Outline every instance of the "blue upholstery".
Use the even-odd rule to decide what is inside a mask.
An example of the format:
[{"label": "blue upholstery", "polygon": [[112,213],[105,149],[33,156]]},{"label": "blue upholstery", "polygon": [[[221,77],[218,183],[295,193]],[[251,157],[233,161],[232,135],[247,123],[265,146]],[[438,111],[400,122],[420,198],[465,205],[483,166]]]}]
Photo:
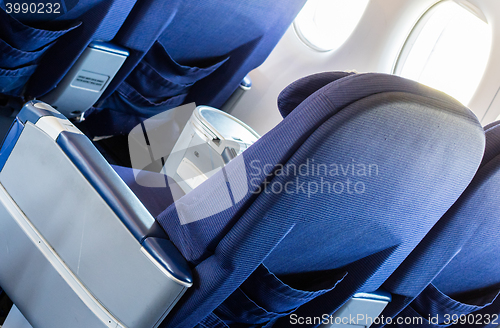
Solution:
[{"label": "blue upholstery", "polygon": [[96,40],[109,41],[115,36],[136,1],[132,0],[75,0],[64,1],[59,14],[6,14],[6,2],[0,0],[0,94],[18,97],[38,97],[53,89],[68,71],[79,56],[91,41]]},{"label": "blue upholstery", "polygon": [[277,102],[279,111],[283,118],[284,118],[294,110],[298,105],[315,92],[330,83],[338,79],[354,74],[355,73],[351,73],[340,71],[335,72],[323,73],[314,76],[314,78],[304,79],[300,79],[292,83],[283,90],[279,95]]},{"label": "blue upholstery", "polygon": [[[393,316],[402,310],[398,317],[425,317],[424,326],[442,325],[451,319],[445,315],[466,315],[480,310],[494,300],[500,290],[500,275],[498,271],[500,260],[500,244],[498,237],[500,230],[498,195],[500,191],[500,124],[496,122],[485,127],[486,142],[485,153],[479,169],[472,182],[463,194],[403,263],[385,283],[384,288],[398,294],[398,300],[393,300],[382,314],[386,316]],[[498,303],[481,311],[483,316],[469,317],[470,326],[479,327],[484,326],[486,321],[484,314],[500,314]],[[427,317],[439,316],[439,320],[429,323]],[[490,326],[498,326],[500,320],[496,320],[496,324]],[[410,302],[409,306],[405,307]]]},{"label": "blue upholstery", "polygon": [[304,4],[306,0],[282,1],[226,1],[213,0],[200,2],[144,0],[135,5],[136,0],[74,0],[64,2],[63,15],[7,15],[5,4],[0,0],[0,90],[0,94],[18,97],[39,97],[51,91],[61,80],[91,41],[97,40],[113,42],[130,50],[130,55],[102,96],[97,106],[87,113],[86,130],[93,135],[106,135],[125,134],[144,119],[184,103],[193,102],[220,107],[226,101],[249,71],[260,65],[271,52]]},{"label": "blue upholstery", "polygon": [[140,176],[139,178],[143,181],[163,179],[167,179],[167,177],[159,173],[138,170],[112,165],[112,167],[127,185],[136,195],[139,199],[154,217],[158,215],[166,208],[174,202],[171,189],[177,186],[167,180],[165,184],[167,187],[160,188],[145,187],[136,182],[136,176]]},{"label": "blue upholstery", "polygon": [[[12,300],[34,327],[108,327],[115,326],[138,327],[153,327],[166,316],[169,309],[192,283],[191,273],[187,263],[167,236],[164,230],[102,156],[87,137],[77,130],[53,108],[39,101],[29,101],[23,107],[0,150],[2,197],[1,233],[11,238],[1,238],[5,243],[1,248],[0,283]],[[28,233],[35,233],[37,237],[33,243]],[[18,228],[23,225],[30,226],[28,230]]]},{"label": "blue upholstery", "polygon": [[[157,218],[169,237],[191,265],[194,273],[194,285],[180,301],[163,323],[161,327],[225,327],[236,322],[281,327],[290,327],[289,313],[305,316],[318,316],[335,311],[356,292],[369,292],[378,289],[461,194],[474,175],[483,155],[484,137],[481,127],[472,113],[453,99],[437,91],[399,77],[381,74],[348,74],[333,72],[313,75],[300,80],[284,90],[280,99],[281,111],[287,115],[283,121],[215,175],[162,212]],[[337,173],[310,174],[284,174],[283,166],[291,168],[310,165],[327,164],[330,171],[337,167]],[[311,185],[344,183],[344,190],[330,189],[312,193]],[[217,211],[227,200],[224,196],[230,193],[232,206],[225,210]],[[272,192],[292,184],[291,192]],[[288,102],[283,95],[301,95]],[[199,217],[196,221],[185,224],[188,217]],[[369,164],[377,166],[369,176]]]},{"label": "blue upholstery", "polygon": [[[150,1],[141,2],[141,6],[134,10],[115,40],[121,45],[133,50],[132,54],[106,91],[102,98],[109,96],[88,118],[87,123],[90,133],[97,135],[125,134],[143,120],[161,112],[178,106],[184,103],[195,102],[199,105],[208,105],[220,108],[238,86],[241,80],[252,70],[263,62],[278,42],[304,4],[306,0],[280,1],[237,1],[233,0],[179,1]],[[144,54],[139,51],[146,48]]]}]

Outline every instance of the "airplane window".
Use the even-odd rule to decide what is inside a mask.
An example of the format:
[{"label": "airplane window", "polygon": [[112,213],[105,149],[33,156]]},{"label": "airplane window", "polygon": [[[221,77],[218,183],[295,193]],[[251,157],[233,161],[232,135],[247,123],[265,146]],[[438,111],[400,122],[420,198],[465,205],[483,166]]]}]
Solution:
[{"label": "airplane window", "polygon": [[369,0],[309,0],[298,15],[294,22],[294,27],[297,34],[304,43],[313,49],[319,51],[328,51],[335,50],[341,46],[349,37],[359,22],[368,4]]},{"label": "airplane window", "polygon": [[394,73],[443,91],[454,97],[463,104],[467,105],[474,94],[485,70],[491,47],[491,29],[489,25],[475,14],[453,1],[441,1],[424,14],[410,34],[400,54],[395,67]]}]

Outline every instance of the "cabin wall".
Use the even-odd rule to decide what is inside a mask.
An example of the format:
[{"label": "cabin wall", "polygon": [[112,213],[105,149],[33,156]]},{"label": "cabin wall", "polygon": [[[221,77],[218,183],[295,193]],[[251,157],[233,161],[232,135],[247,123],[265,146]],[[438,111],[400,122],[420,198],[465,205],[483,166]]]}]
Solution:
[{"label": "cabin wall", "polygon": [[496,0],[468,0],[474,4],[481,10],[492,29],[492,45],[489,59],[484,76],[476,92],[469,105],[469,106],[478,117],[483,125],[485,125],[497,120],[500,114],[500,97],[499,93],[500,83],[500,1]]},{"label": "cabin wall", "polygon": [[[252,89],[245,94],[231,113],[251,126],[260,134],[264,134],[281,121],[281,117],[277,109],[276,100],[281,90],[296,79],[315,73],[334,70],[355,70],[359,72],[374,72],[391,73],[400,50],[410,31],[421,15],[437,1],[433,0],[370,0],[361,20],[351,36],[340,48],[334,51],[321,53],[306,46],[296,35],[292,25],[269,57],[261,66],[250,73],[253,84]],[[500,94],[495,98],[500,85],[500,65],[498,59],[500,55],[500,0],[471,0],[484,14],[494,31],[490,59],[485,75],[469,105],[484,125],[495,120],[500,113]]]}]

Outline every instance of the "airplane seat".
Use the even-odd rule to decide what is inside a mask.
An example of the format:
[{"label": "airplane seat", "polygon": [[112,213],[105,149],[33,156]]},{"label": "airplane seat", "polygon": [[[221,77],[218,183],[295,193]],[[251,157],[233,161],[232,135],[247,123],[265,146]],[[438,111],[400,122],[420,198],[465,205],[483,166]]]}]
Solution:
[{"label": "airplane seat", "polygon": [[278,109],[282,117],[286,118],[298,105],[315,92],[330,83],[356,73],[352,72],[335,71],[333,72],[316,74],[314,79],[300,79],[293,82],[280,92],[277,101]]},{"label": "airplane seat", "polygon": [[[294,98],[280,97],[280,111],[289,113],[284,120],[212,177],[171,205],[156,217],[172,241],[190,264],[196,288],[190,289],[164,321],[161,327],[220,327],[246,325],[289,327],[293,315],[308,317],[332,314],[357,292],[375,292],[460,195],[472,178],[481,160],[484,147],[483,131],[472,113],[452,98],[417,83],[390,75],[329,72],[306,77],[289,86],[282,94],[298,95]],[[302,174],[292,170],[303,168]]]},{"label": "airplane seat", "polygon": [[[335,312],[356,293],[376,291],[467,187],[481,161],[484,145],[484,132],[472,112],[450,97],[412,81],[386,74],[354,74],[339,78],[337,73],[323,73],[302,79],[322,87],[298,104],[284,120],[221,170],[153,218],[91,144],[72,124],[48,105],[30,101],[19,115],[0,152],[0,209],[4,214],[0,215],[0,262],[9,264],[0,266],[0,284],[29,321],[36,327],[220,327],[246,325],[290,327],[291,315],[316,316]],[[330,76],[333,83],[317,83]]]},{"label": "airplane seat", "polygon": [[83,134],[61,114],[43,102],[30,101],[21,110],[0,150],[0,236],[0,285],[33,327],[156,327],[193,281],[186,262],[151,215]]},{"label": "airplane seat", "polygon": [[[40,15],[44,21],[32,22],[33,16],[28,14],[20,15],[21,21],[6,11],[15,11],[11,2],[7,10],[5,2],[0,2],[0,138],[3,139],[7,133],[15,115],[22,106],[26,84],[34,73],[46,53],[67,34],[80,29],[81,22],[61,22],[55,23],[51,21],[61,15],[55,14]],[[55,70],[61,67],[59,65]]]},{"label": "airplane seat", "polygon": [[422,324],[413,323],[399,326],[447,326],[452,324],[471,327],[498,326],[500,311],[498,296],[500,289],[500,276],[497,265],[500,261],[500,244],[497,239],[500,229],[498,214],[500,208],[497,199],[498,189],[500,185],[500,125],[498,121],[484,127],[486,140],[485,153],[480,166],[472,182],[457,201],[387,281],[383,286],[393,291],[393,302],[381,313],[386,316],[398,316],[402,321],[406,318],[416,318],[422,320]]},{"label": "airplane seat", "polygon": [[[4,66],[0,54],[0,69],[8,69],[5,74],[0,74],[0,94],[16,97],[16,101],[10,100],[8,106],[18,110],[28,99],[38,99],[52,105],[69,118],[81,121],[86,118],[86,122],[77,125],[91,138],[126,134],[140,122],[163,111],[191,102],[221,107],[239,86],[249,72],[264,62],[304,4],[305,0],[265,2],[205,1],[201,4],[182,1],[143,1],[137,4],[135,0],[74,0],[68,2],[62,15],[8,14],[5,5],[1,14],[7,32],[18,28],[27,29],[21,39],[29,49],[13,49],[26,52],[13,57],[9,48],[17,44],[6,44],[9,49],[0,51],[17,64],[13,68],[7,60]],[[126,149],[118,136],[109,146],[109,141],[101,141],[104,152],[114,147],[118,154],[117,163]],[[103,51],[110,56],[89,56]],[[0,39],[12,43],[10,38],[0,35]],[[96,42],[106,41],[105,45],[91,46]],[[57,31],[67,26],[67,35],[62,35],[65,30]]]},{"label": "airplane seat", "polygon": [[[150,213],[154,217],[158,216],[167,207],[174,203],[174,195],[182,194],[184,193],[180,187],[168,177],[160,173],[143,170],[138,170],[131,168],[115,165],[111,165],[114,170],[137,197]],[[165,180],[165,187],[149,187],[152,185],[158,185],[157,180]],[[154,183],[148,183],[148,181],[154,181]],[[142,182],[138,184],[137,179]]]},{"label": "airplane seat", "polygon": [[94,40],[109,41],[115,36],[136,1],[132,0],[82,0],[78,1],[65,1],[63,6],[56,8],[43,3],[38,5],[35,14],[32,9],[24,10],[15,10],[12,3],[0,3],[0,94],[16,98],[28,99],[41,96],[54,89],[89,44]]},{"label": "airplane seat", "polygon": [[[0,93],[4,95],[18,97],[22,96],[25,85],[35,70],[42,56],[52,47],[66,34],[80,27],[81,22],[68,23],[63,21],[58,24],[62,26],[66,25],[66,28],[62,27],[60,29],[36,28],[26,24],[33,22],[22,22],[11,15],[7,14],[7,9],[3,2],[0,11],[0,65],[1,69],[0,88]],[[47,21],[37,22],[31,25],[39,26],[48,25],[55,25],[50,14],[46,16]],[[9,11],[14,11],[11,7]]]},{"label": "airplane seat", "polygon": [[[159,113],[186,103],[194,102],[198,105],[205,105],[221,108],[250,71],[262,64],[289,27],[293,20],[305,3],[305,0],[283,1],[223,1],[211,0],[202,2],[196,1],[175,1],[165,2],[162,8],[157,8],[162,2],[141,3],[141,10],[134,10],[115,40],[128,49],[146,49],[141,56],[135,55],[129,58],[103,95],[102,100],[86,117],[85,127],[92,136],[126,135],[134,127],[142,121]],[[165,12],[172,13],[172,17],[162,25],[162,30],[154,30],[155,38],[145,35],[144,31],[149,31],[157,18]]]}]

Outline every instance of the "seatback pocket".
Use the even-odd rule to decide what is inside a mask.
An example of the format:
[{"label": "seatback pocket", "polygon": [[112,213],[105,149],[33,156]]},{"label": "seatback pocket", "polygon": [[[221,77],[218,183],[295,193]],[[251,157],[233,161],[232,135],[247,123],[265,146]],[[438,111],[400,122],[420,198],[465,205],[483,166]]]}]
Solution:
[{"label": "seatback pocket", "polygon": [[35,71],[38,63],[43,54],[54,44],[58,38],[81,25],[81,23],[77,23],[68,28],[57,30],[47,30],[35,28],[24,24],[9,15],[2,9],[0,9],[0,93],[6,95],[20,97],[24,86]]},{"label": "seatback pocket", "polygon": [[322,279],[322,289],[308,290],[299,290],[285,283],[275,275],[262,263],[244,283],[223,302],[214,312],[228,324],[237,323],[242,323],[250,325],[262,325],[276,320],[293,312],[300,306],[334,289],[335,287],[347,274],[346,272],[341,272],[329,277]]},{"label": "seatback pocket", "polygon": [[171,97],[175,97],[183,94],[187,94],[192,85],[198,81],[206,77],[212,73],[227,61],[229,57],[221,59],[219,58],[211,60],[211,64],[207,66],[188,66],[177,63],[168,53],[161,43],[157,41],[138,65],[125,81],[153,105],[161,103]]}]

